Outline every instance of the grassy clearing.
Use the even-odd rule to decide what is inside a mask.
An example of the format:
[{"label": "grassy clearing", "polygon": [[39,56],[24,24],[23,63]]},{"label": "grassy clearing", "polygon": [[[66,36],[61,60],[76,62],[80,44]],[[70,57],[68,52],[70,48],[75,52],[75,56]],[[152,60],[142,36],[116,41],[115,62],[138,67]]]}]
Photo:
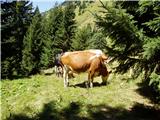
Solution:
[{"label": "grassy clearing", "polygon": [[83,83],[86,78],[86,74],[77,75],[73,80],[70,80],[70,88],[63,88],[63,78],[58,78],[53,74],[51,75],[36,75],[29,78],[25,78],[21,79],[13,80],[12,81],[8,80],[1,81],[2,89],[2,107],[1,111],[2,115],[2,120],[8,119],[11,120],[72,120],[79,120],[83,119],[88,120],[104,120],[108,119],[115,120],[119,119],[134,120],[153,120],[158,119],[157,114],[158,110],[155,109],[154,104],[151,103],[149,99],[143,97],[136,92],[138,88],[137,84],[139,80],[130,80],[130,82],[125,82],[127,81],[122,79],[126,78],[126,75],[120,76],[121,75],[112,74],[109,78],[109,84],[106,86],[98,86],[101,81],[99,77],[94,80],[94,89],[86,89]]}]

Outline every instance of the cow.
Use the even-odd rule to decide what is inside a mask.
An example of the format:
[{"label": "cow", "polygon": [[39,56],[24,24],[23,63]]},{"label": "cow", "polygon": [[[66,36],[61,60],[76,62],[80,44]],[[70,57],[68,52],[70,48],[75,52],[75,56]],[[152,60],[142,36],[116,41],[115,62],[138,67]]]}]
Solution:
[{"label": "cow", "polygon": [[104,60],[108,59],[106,58],[108,57],[104,55],[101,50],[85,50],[83,51],[66,52],[61,56],[60,60],[63,66],[64,87],[67,87],[69,85],[68,76],[69,71],[71,71],[75,73],[88,72],[88,81],[86,85],[87,88],[88,86],[89,85],[92,89],[93,85],[93,81],[94,77],[99,76],[103,77],[102,78],[102,84],[106,84],[108,76],[109,76],[109,72],[108,72],[106,67],[104,63]]}]

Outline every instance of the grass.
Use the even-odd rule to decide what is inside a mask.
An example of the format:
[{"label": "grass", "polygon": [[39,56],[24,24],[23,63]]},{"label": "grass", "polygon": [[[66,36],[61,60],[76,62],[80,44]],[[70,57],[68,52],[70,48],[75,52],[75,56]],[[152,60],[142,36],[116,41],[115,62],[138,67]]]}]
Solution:
[{"label": "grass", "polygon": [[158,112],[160,112],[154,105],[150,100],[142,96],[135,91],[138,89],[137,83],[139,83],[139,79],[135,80],[130,80],[130,82],[126,82],[128,78],[127,75],[123,75],[111,74],[109,78],[109,84],[106,86],[98,86],[101,81],[99,77],[94,80],[94,89],[86,89],[83,83],[86,78],[86,74],[77,75],[74,79],[70,80],[70,87],[66,88],[63,87],[63,78],[58,78],[53,74],[51,75],[36,75],[29,78],[25,78],[13,80],[5,80],[1,81],[2,88],[1,89],[1,108],[1,116],[2,120],[83,120],[104,120],[108,119],[115,120],[123,119],[130,120],[152,120],[159,119]]},{"label": "grass", "polygon": [[83,26],[87,26],[87,24],[90,24],[92,26],[96,25],[95,24],[95,20],[96,20],[93,14],[98,13],[99,13],[99,11],[103,8],[98,7],[101,5],[99,1],[94,2],[96,3],[92,3],[87,6],[88,7],[84,9],[84,13],[83,13],[80,15],[78,15],[78,9],[75,10],[76,18],[75,16],[76,23],[77,21],[77,26],[80,28],[85,27]]},{"label": "grass", "polygon": [[[87,26],[89,23],[92,27],[92,28],[96,26],[95,24],[96,18],[94,15],[96,14],[99,15],[103,16],[101,15],[103,15],[102,11],[104,11],[104,8],[101,7],[102,5],[99,0],[95,1],[95,2],[88,5],[87,6],[84,10],[84,13],[83,13],[79,15],[78,8],[76,8],[75,13],[76,17],[75,15],[75,18],[78,28],[82,28]],[[105,3],[108,2],[106,3],[110,5],[113,3],[109,1],[103,1],[102,0],[103,4],[107,4]]]}]

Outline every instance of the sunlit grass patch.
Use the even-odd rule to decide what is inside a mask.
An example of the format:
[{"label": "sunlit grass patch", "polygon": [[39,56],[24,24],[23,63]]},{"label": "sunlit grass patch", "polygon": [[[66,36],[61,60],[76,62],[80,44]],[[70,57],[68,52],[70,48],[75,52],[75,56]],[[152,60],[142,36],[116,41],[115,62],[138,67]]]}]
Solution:
[{"label": "sunlit grass patch", "polygon": [[[76,75],[74,79],[70,79],[70,85],[68,88],[64,88],[63,83],[63,79],[56,76],[53,74],[51,75],[38,75],[32,76],[28,78],[13,80],[12,81],[8,80],[1,81],[2,87],[2,110],[1,108],[2,115],[2,119],[4,120],[8,118],[12,118],[14,120],[22,120],[26,118],[30,120],[41,119],[49,120],[54,118],[56,120],[60,119],[64,120],[69,119],[69,120],[82,119],[91,120],[94,116],[96,120],[99,118],[95,115],[100,112],[102,116],[100,118],[105,119],[109,118],[112,119],[116,119],[123,118],[124,114],[128,114],[128,111],[132,109],[134,105],[138,103],[141,104],[148,105],[150,101],[139,94],[134,90],[138,88],[136,83],[140,80],[135,80],[131,82],[126,81],[128,79],[126,75],[111,74],[108,80],[109,84],[105,86],[99,86],[99,83],[101,83],[101,78],[99,77],[95,78],[94,81],[95,86],[91,89],[87,89],[84,83],[87,79],[87,74]],[[120,112],[115,114],[117,115],[114,118],[114,111]],[[133,116],[130,117],[133,118]]]}]

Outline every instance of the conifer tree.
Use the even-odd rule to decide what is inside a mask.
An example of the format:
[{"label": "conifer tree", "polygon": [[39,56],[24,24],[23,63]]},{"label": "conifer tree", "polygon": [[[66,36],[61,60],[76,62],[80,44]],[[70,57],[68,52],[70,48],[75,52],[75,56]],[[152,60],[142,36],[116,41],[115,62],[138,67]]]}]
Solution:
[{"label": "conifer tree", "polygon": [[153,89],[157,89],[154,91],[159,91],[159,96],[160,94],[160,88],[157,86],[160,86],[159,78],[160,70],[160,35],[159,33],[160,29],[159,22],[160,24],[160,11],[159,2],[157,1],[140,1],[132,2],[132,4],[131,5],[129,1],[124,1],[120,3],[122,4],[117,4],[117,2],[113,2],[112,6],[106,5],[105,5],[101,2],[104,9],[103,13],[105,14],[102,16],[97,15],[97,24],[107,38],[109,36],[111,39],[111,45],[107,44],[106,43],[106,48],[108,51],[109,55],[114,57],[113,61],[114,60],[117,60],[119,62],[119,66],[115,68],[117,72],[125,72],[132,67],[137,69],[135,70],[137,71],[143,71],[145,72],[144,76],[146,80],[147,79],[151,78],[152,84],[154,86]]},{"label": "conifer tree", "polygon": [[55,35],[53,39],[53,44],[52,48],[63,49],[66,43],[65,42],[65,37],[66,39],[65,34],[64,19],[64,12],[61,7],[58,8],[57,19],[54,21],[57,23],[55,27],[56,27]]},{"label": "conifer tree", "polygon": [[2,78],[6,77],[10,77],[11,78],[13,74],[16,75],[21,73],[21,63],[20,65],[22,58],[22,48],[23,38],[31,21],[32,15],[32,3],[31,3],[28,1],[5,1],[7,2],[1,1],[1,8],[2,12],[1,16],[2,25],[1,29],[2,39],[2,60]]},{"label": "conifer tree", "polygon": [[87,26],[80,29],[77,29],[77,33],[76,31],[74,38],[72,40],[72,44],[71,45],[73,50],[83,50],[88,48],[89,46],[89,44],[90,38],[91,40],[94,33],[92,30],[91,26],[89,25],[87,25]]},{"label": "conifer tree", "polygon": [[40,63],[39,65],[40,61],[41,47],[42,42],[41,39],[41,18],[42,20],[38,7],[35,10],[35,14],[32,20],[32,22],[24,38],[23,46],[24,46],[23,52],[22,67],[26,75],[31,74],[38,72],[40,68]]},{"label": "conifer tree", "polygon": [[43,45],[42,49],[43,51],[41,57],[41,63],[42,67],[47,67],[52,66],[53,62],[54,62],[54,58],[56,55],[58,53],[63,50],[63,51],[67,51],[70,50],[71,44],[71,39],[72,39],[75,32],[75,23],[74,19],[75,15],[74,10],[75,9],[73,3],[69,1],[68,1],[64,4],[66,4],[63,9],[62,6],[58,6],[56,3],[55,5],[51,12],[49,13],[49,17],[44,21],[47,21],[44,27],[44,31],[45,35],[43,35]]},{"label": "conifer tree", "polygon": [[65,43],[63,47],[63,50],[66,51],[70,49],[71,48],[71,44],[73,36],[74,36],[76,27],[76,23],[74,17],[75,19],[75,12],[74,14],[75,6],[72,2],[69,1],[67,5],[64,10],[64,21],[63,19],[64,23],[64,30],[65,28],[64,33],[64,40],[63,42]]},{"label": "conifer tree", "polygon": [[91,39],[88,40],[88,45],[87,49],[98,49],[105,50],[106,43],[106,39],[102,33],[98,31],[95,31],[92,36]]},{"label": "conifer tree", "polygon": [[57,54],[54,52],[58,50],[56,49],[60,49],[59,46],[62,47],[62,45],[59,45],[59,40],[58,42],[59,38],[57,41],[58,36],[55,34],[59,33],[57,31],[61,28],[63,21],[63,15],[62,8],[56,4],[55,4],[54,8],[51,10],[48,16],[48,18],[44,18],[43,21],[43,28],[42,45],[42,50],[40,64],[41,62],[41,67],[43,68],[47,68],[51,66],[52,66],[55,54]]}]

